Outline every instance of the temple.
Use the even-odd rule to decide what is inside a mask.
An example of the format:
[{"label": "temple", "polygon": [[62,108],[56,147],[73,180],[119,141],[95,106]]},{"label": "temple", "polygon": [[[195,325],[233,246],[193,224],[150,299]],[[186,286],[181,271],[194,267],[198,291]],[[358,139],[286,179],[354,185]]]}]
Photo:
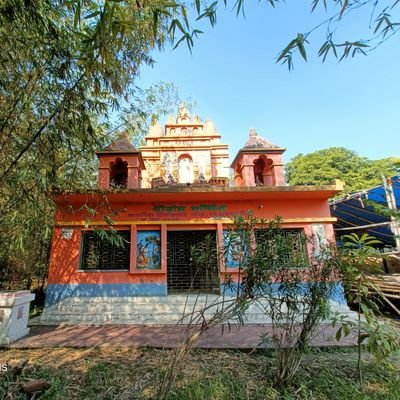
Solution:
[{"label": "temple", "polygon": [[[192,293],[219,295],[224,293],[226,278],[240,280],[238,266],[231,260],[216,256],[213,271],[195,268],[192,256],[193,247],[202,248],[207,240],[214,247],[217,254],[224,245],[224,231],[232,225],[235,216],[246,216],[250,212],[256,217],[271,219],[279,215],[282,219],[282,228],[292,235],[314,235],[322,243],[333,239],[333,223],[336,219],[331,217],[328,200],[342,189],[340,183],[329,186],[288,186],[285,181],[283,157],[285,149],[270,142],[251,129],[244,145],[229,165],[228,145],[221,142],[221,136],[211,121],[204,122],[197,116],[190,116],[185,107],[180,107],[177,117],[170,117],[164,127],[157,122],[152,125],[141,147],[137,149],[132,145],[127,135],[123,134],[107,148],[98,152],[98,189],[55,195],[56,212],[45,309],[41,319],[45,323],[57,322],[110,323],[164,323],[172,321],[179,313],[176,308],[182,296]],[[313,250],[308,244],[300,249],[308,258]],[[342,294],[334,302],[345,304]],[[110,237],[106,234],[111,228],[114,233]]]}]

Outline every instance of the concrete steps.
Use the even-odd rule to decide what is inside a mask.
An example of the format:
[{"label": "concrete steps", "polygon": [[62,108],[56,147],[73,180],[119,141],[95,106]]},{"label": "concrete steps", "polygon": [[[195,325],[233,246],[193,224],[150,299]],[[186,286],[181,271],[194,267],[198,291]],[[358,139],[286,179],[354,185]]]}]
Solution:
[{"label": "concrete steps", "polygon": [[[197,318],[201,319],[199,311],[207,307],[211,307],[203,314],[207,319],[222,309],[222,297],[215,295],[169,295],[171,296],[138,297],[74,297],[68,298],[56,304],[46,307],[39,321],[34,322],[44,324],[60,323],[75,324],[162,324],[189,323],[190,319]],[[246,319],[251,323],[261,323],[265,322],[264,314],[256,307],[252,306],[246,313]],[[229,303],[233,298],[224,298]]]},{"label": "concrete steps", "polygon": [[[165,325],[181,323],[187,324],[195,318],[200,324],[203,320],[201,311],[204,311],[204,318],[207,320],[222,309],[221,301],[225,301],[225,308],[235,300],[232,296],[223,298],[216,295],[171,295],[169,296],[137,297],[73,297],[65,299],[56,304],[46,307],[39,320],[37,319],[31,323],[40,325],[63,324],[101,325],[108,324],[136,324]],[[244,324],[267,324],[271,322],[262,309],[268,305],[255,303],[248,307],[244,315]],[[340,306],[333,303],[332,309],[339,312],[343,315],[349,311],[347,307]],[[203,308],[212,306],[205,312]],[[238,321],[234,319],[230,323],[237,323]]]}]

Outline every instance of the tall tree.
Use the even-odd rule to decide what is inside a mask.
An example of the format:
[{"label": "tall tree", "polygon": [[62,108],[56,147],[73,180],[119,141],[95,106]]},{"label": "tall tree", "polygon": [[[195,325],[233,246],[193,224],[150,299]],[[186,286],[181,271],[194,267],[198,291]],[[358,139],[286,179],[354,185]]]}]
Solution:
[{"label": "tall tree", "polygon": [[[8,271],[31,271],[33,267],[42,271],[45,267],[53,217],[51,194],[54,189],[72,189],[93,183],[94,151],[113,139],[109,132],[114,133],[113,119],[121,104],[130,100],[129,114],[141,122],[141,128],[146,125],[145,111],[154,113],[154,106],[161,99],[166,103],[171,92],[165,85],[143,93],[134,85],[142,63],[153,63],[150,53],[154,48],[160,48],[174,39],[174,23],[185,12],[172,2],[150,1],[143,3],[135,1],[94,1],[6,0],[0,3],[0,39],[2,44],[0,55],[0,280],[5,280]],[[141,107],[146,101],[147,109]]]},{"label": "tall tree", "polygon": [[345,181],[346,185],[345,190],[349,193],[381,184],[382,180],[382,174],[386,176],[391,176],[396,175],[398,166],[400,166],[400,159],[395,157],[391,157],[379,160],[369,160],[368,158],[360,156],[355,152],[342,147],[331,147],[331,148],[320,150],[307,154],[300,154],[294,157],[286,166],[286,170],[288,181],[291,185],[323,185],[332,183],[336,178]]}]

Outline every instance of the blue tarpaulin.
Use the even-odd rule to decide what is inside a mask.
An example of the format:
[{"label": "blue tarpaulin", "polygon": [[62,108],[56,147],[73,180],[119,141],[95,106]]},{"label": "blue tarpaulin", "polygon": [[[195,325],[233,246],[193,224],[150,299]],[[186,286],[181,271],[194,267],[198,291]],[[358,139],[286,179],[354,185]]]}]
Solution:
[{"label": "blue tarpaulin", "polygon": [[[337,236],[352,233],[362,233],[366,232],[372,236],[374,236],[382,242],[382,247],[387,246],[391,247],[395,246],[393,234],[389,227],[390,217],[379,214],[372,206],[368,205],[368,201],[374,202],[382,205],[387,206],[387,201],[384,186],[382,185],[345,197],[341,199],[332,201],[330,205],[332,215],[338,219],[334,226]],[[393,191],[397,207],[400,209],[400,185],[399,176],[391,177]],[[384,226],[379,226],[368,228],[362,228],[366,225],[372,224],[387,224]],[[352,227],[355,229],[342,231],[339,228],[348,228]]]},{"label": "blue tarpaulin", "polygon": [[[384,185],[381,185],[368,190],[368,199],[372,201],[387,205],[387,203],[385,193],[383,186]],[[392,186],[396,203],[397,208],[400,209],[400,185],[399,176],[394,176],[396,177],[391,178],[392,182]]]}]

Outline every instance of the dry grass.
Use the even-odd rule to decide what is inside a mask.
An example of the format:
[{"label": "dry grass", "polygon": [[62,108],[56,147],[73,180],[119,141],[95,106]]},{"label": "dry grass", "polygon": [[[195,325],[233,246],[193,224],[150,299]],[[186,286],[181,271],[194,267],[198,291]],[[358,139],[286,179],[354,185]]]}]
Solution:
[{"label": "dry grass", "polygon": [[[210,351],[194,350],[187,357],[170,397],[174,400],[195,399],[219,400],[266,399],[381,399],[400,400],[400,384],[397,376],[376,366],[370,359],[366,359],[366,388],[364,392],[360,391],[356,383],[355,354],[354,350],[342,350],[309,354],[304,361],[300,373],[289,388],[274,388],[272,384],[273,358],[271,354],[257,352],[252,354],[236,351]],[[17,383],[36,378],[45,378],[51,385],[50,389],[43,394],[42,399],[152,399],[158,386],[159,372],[168,362],[171,351],[165,350],[121,348],[101,347],[103,348],[79,349],[62,348],[58,349],[14,350],[0,350],[0,363],[18,360],[27,359],[28,363],[18,379],[0,371],[0,398],[4,398],[9,391],[10,399],[25,398],[17,391]]]}]

